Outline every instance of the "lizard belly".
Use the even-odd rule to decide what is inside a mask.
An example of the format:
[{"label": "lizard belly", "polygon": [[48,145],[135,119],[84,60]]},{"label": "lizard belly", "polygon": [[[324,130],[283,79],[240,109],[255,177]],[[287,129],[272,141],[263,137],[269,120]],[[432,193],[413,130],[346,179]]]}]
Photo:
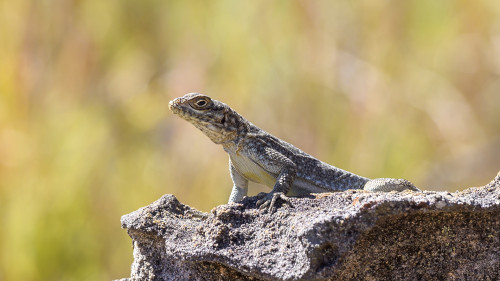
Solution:
[{"label": "lizard belly", "polygon": [[297,178],[293,183],[290,190],[290,194],[295,196],[306,195],[312,193],[319,193],[330,192],[332,191],[327,188],[323,187],[305,179],[299,178]]},{"label": "lizard belly", "polygon": [[250,159],[239,154],[230,154],[230,158],[232,163],[236,170],[248,180],[259,183],[263,184],[272,188],[275,184],[276,178],[265,170],[260,166]]}]

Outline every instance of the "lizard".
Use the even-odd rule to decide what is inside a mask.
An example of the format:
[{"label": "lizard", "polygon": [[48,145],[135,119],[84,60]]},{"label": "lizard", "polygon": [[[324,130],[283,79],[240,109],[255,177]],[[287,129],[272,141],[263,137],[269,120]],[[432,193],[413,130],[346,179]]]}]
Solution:
[{"label": "lizard", "polygon": [[278,198],[288,202],[287,195],[302,196],[314,193],[321,193],[360,189],[370,191],[381,191],[385,192],[406,190],[421,191],[409,181],[404,179],[382,178],[370,179],[333,166],[319,160],[288,143],[268,133],[250,122],[226,104],[199,93],[190,93],[169,102],[168,107],[174,114],[191,123],[208,137],[214,143],[222,146],[224,150],[229,156],[229,170],[233,185],[228,203],[241,201],[248,193],[248,181],[263,184],[272,188],[271,192],[262,195],[261,199],[257,201],[257,208],[273,212]]}]

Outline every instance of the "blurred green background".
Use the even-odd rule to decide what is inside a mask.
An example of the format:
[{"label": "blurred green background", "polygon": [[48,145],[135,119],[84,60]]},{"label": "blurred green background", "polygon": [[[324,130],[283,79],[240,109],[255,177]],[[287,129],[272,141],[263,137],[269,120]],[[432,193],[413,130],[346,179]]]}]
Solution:
[{"label": "blurred green background", "polygon": [[[415,0],[411,1],[200,1],[132,0],[38,1],[0,1],[0,280],[107,280],[129,276],[132,255],[131,240],[120,226],[120,216],[150,203],[166,193],[175,194],[181,202],[205,211],[227,201],[231,187],[226,154],[193,126],[171,114],[166,106],[169,100],[193,91],[205,93],[230,105],[253,123],[324,161],[368,177],[405,177],[423,189],[451,191],[485,184],[494,177],[500,168],[500,1]],[[252,195],[266,189],[254,185]]]}]

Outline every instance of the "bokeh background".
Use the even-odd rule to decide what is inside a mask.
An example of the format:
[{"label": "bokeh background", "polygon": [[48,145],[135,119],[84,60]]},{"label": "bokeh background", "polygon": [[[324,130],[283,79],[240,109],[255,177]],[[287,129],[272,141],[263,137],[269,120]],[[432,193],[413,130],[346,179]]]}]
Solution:
[{"label": "bokeh background", "polygon": [[[204,211],[226,202],[231,188],[226,154],[193,126],[171,114],[166,106],[169,100],[193,91],[205,93],[230,105],[253,123],[324,161],[365,176],[407,178],[423,189],[452,191],[485,184],[500,170],[500,1],[423,0],[401,1],[368,0],[364,1],[199,1],[133,0],[37,1],[0,1],[0,280],[109,280],[128,276],[132,259],[131,240],[120,226],[120,216],[150,203],[166,193],[175,194],[181,202]],[[251,194],[267,189],[253,185]]]}]

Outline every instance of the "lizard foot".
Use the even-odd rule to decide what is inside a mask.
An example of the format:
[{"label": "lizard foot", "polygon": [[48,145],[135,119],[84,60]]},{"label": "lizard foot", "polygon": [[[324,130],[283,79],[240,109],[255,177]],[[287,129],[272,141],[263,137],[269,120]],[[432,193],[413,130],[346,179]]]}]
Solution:
[{"label": "lizard foot", "polygon": [[258,206],[260,210],[264,210],[270,213],[272,213],[276,210],[275,205],[278,198],[279,198],[291,206],[293,205],[289,202],[289,198],[282,192],[280,192],[270,193],[272,192],[265,194],[263,198],[257,201],[256,205]]}]

